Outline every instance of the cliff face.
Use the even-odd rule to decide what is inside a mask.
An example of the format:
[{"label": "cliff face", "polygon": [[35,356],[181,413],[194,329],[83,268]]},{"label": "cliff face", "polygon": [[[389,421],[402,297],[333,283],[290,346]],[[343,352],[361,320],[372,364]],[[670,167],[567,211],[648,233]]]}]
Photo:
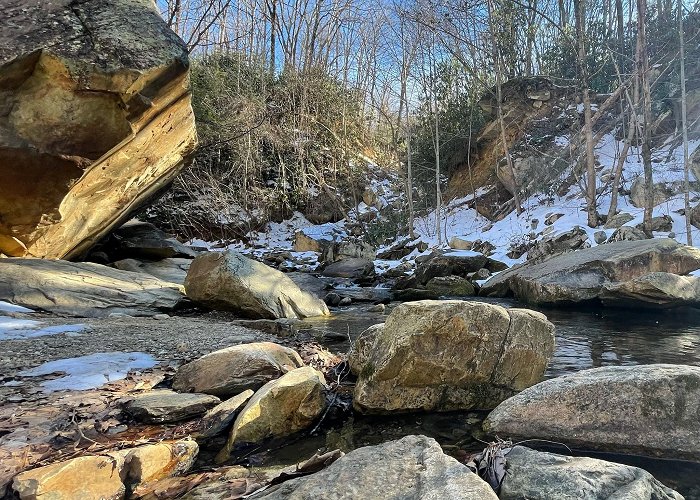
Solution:
[{"label": "cliff face", "polygon": [[[502,90],[502,103],[507,147],[513,159],[517,183],[521,190],[529,191],[536,188],[539,183],[549,180],[557,169],[562,170],[569,164],[547,160],[542,152],[563,149],[555,142],[559,133],[566,134],[578,118],[575,109],[575,89],[554,85],[549,79],[541,77],[510,80],[504,84]],[[484,193],[475,204],[480,213],[495,221],[514,208],[512,201],[514,183],[506,162],[497,113],[497,104],[494,90],[493,95],[488,94],[478,103],[489,119],[479,134],[469,162],[465,162],[456,169],[448,184],[448,197],[461,197],[483,187]],[[573,113],[568,112],[573,102]]]},{"label": "cliff face", "polygon": [[30,256],[48,258],[76,258],[165,186],[178,174],[188,161],[197,141],[194,117],[190,103],[188,54],[184,43],[167,27],[150,0],[59,0],[48,3],[38,0],[11,0],[4,4],[0,37],[0,253],[9,256]]}]

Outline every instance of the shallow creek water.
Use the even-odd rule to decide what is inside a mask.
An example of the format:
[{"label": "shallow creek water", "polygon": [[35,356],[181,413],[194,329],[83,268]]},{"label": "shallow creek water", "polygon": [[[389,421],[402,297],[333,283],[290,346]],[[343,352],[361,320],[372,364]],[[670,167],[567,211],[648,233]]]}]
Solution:
[{"label": "shallow creek water", "polygon": [[[556,350],[544,377],[550,378],[589,368],[612,365],[632,365],[656,363],[700,364],[700,311],[651,313],[629,310],[577,310],[541,309],[556,327]],[[481,441],[489,438],[480,431],[481,423],[487,412],[450,412],[374,417],[355,416],[343,422],[339,422],[324,434],[286,446],[261,459],[267,464],[294,463],[303,452],[310,455],[319,447],[340,448],[346,451],[362,446],[376,444],[406,435],[419,433],[433,437],[444,447],[447,453],[456,454],[483,448]],[[652,459],[644,457],[574,450],[574,454],[590,456],[641,467],[647,470],[665,484],[676,489],[690,499],[700,499],[700,464],[682,461]],[[385,315],[367,312],[365,307],[359,306],[335,312],[331,318],[309,322],[316,329],[353,339],[369,326],[384,321]],[[348,352],[349,340],[325,342],[327,347],[336,352]],[[524,307],[514,301],[499,299],[490,302],[509,307]],[[564,448],[550,447],[548,451],[567,453]]]}]

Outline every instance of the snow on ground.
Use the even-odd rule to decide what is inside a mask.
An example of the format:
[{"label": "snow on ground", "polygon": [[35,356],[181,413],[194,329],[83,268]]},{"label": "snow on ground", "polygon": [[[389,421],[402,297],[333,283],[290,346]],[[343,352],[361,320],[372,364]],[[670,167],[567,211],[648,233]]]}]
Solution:
[{"label": "snow on ground", "polygon": [[58,325],[45,327],[41,328],[42,323],[38,321],[25,319],[20,319],[4,316],[0,316],[0,341],[7,340],[18,340],[65,333],[72,334],[76,334],[85,329],[85,325],[81,324],[67,325]]},{"label": "snow on ground", "polygon": [[20,372],[20,376],[29,377],[42,376],[57,373],[63,373],[62,377],[42,382],[41,385],[46,393],[63,390],[85,390],[99,387],[110,381],[125,379],[129,371],[151,368],[156,365],[156,360],[149,354],[138,352],[109,352],[107,353],[97,353],[81,357],[64,359],[48,362],[34,368]]},{"label": "snow on ground", "polygon": [[3,301],[0,301],[0,312],[9,313],[30,313],[34,312],[33,310],[28,308]]}]

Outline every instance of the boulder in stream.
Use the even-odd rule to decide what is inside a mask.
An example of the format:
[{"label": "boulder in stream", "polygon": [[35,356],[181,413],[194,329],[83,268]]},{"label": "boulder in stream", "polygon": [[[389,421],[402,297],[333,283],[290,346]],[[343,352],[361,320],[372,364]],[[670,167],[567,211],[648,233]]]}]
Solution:
[{"label": "boulder in stream", "polygon": [[190,96],[188,51],[186,45],[168,27],[151,0],[116,0],[97,2],[20,0],[3,4],[3,28],[0,34],[0,241],[0,255],[74,259],[85,254],[89,248],[167,186],[188,162],[197,143],[196,131]]},{"label": "boulder in stream", "polygon": [[330,315],[328,309],[324,302],[311,293],[303,291],[289,278],[279,271],[235,252],[208,252],[199,256],[191,263],[185,282],[186,295],[194,301],[212,309],[233,311],[246,317],[257,319],[270,319],[287,318],[302,319],[308,317]]},{"label": "boulder in stream", "polygon": [[428,437],[411,435],[398,440],[357,449],[340,458],[325,469],[309,476],[293,479],[267,489],[250,498],[279,500],[332,498],[337,500],[372,499],[432,500],[447,499],[497,500],[498,498],[489,485],[465,466],[453,458],[445,455],[436,441]]},{"label": "boulder in stream", "polygon": [[490,413],[484,424],[485,431],[502,437],[546,439],[580,447],[682,459],[700,460],[700,426],[697,421],[700,410],[700,368],[694,366],[654,364],[637,366],[614,366],[590,369],[544,381],[503,402]]},{"label": "boulder in stream", "polygon": [[515,446],[506,456],[506,471],[499,495],[500,500],[519,500],[523,499],[536,500],[606,500],[610,499],[647,500],[683,500],[682,496],[675,491],[663,485],[648,472],[640,468],[586,457],[572,457],[551,453],[535,451],[522,446]]},{"label": "boulder in stream", "polygon": [[397,306],[387,318],[384,326],[367,333],[369,343],[358,348],[351,364],[359,374],[354,393],[354,408],[364,413],[376,413],[422,411],[445,411],[461,409],[489,409],[515,393],[540,381],[554,350],[554,327],[542,314],[524,309],[506,309],[500,306],[478,302],[450,300],[409,302]]}]

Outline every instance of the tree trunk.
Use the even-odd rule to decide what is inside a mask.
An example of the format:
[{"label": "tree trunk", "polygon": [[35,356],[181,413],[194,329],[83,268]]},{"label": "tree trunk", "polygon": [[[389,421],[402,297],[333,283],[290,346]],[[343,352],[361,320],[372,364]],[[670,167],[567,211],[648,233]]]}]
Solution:
[{"label": "tree trunk", "polygon": [[693,245],[692,239],[691,222],[691,212],[689,196],[690,189],[689,172],[689,153],[688,138],[687,115],[686,89],[685,68],[685,49],[682,0],[678,0],[678,15],[679,33],[680,55],[681,105],[682,131],[683,137],[684,173],[684,201],[687,244]]},{"label": "tree trunk", "polygon": [[644,231],[648,236],[652,236],[651,221],[653,215],[654,195],[654,190],[651,157],[651,127],[652,121],[651,98],[649,76],[649,60],[646,35],[646,13],[647,9],[646,0],[638,0],[638,26],[639,48],[638,69],[642,91],[643,113],[643,130],[642,157],[644,169],[645,189],[644,217],[643,222]]}]

